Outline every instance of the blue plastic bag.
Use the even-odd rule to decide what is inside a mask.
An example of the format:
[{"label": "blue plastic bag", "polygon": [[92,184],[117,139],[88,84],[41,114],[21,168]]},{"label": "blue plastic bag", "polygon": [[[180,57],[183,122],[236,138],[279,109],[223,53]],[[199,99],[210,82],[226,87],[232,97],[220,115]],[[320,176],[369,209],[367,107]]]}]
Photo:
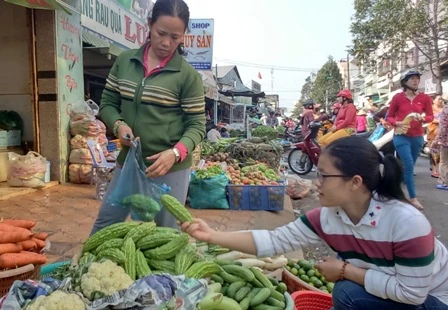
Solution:
[{"label": "blue plastic bag", "polygon": [[226,187],[229,182],[229,180],[224,173],[210,178],[200,179],[196,178],[195,173],[192,173],[189,188],[190,206],[195,209],[229,209],[229,206],[226,194]]},{"label": "blue plastic bag", "polygon": [[383,136],[386,131],[386,129],[380,124],[378,124],[377,127],[370,136],[368,140],[371,142],[375,142],[376,141]]},{"label": "blue plastic bag", "polygon": [[146,166],[142,159],[141,146],[139,141],[134,141],[133,145],[129,150],[127,155],[121,172],[118,180],[115,186],[115,190],[110,193],[106,199],[109,204],[117,206],[121,206],[130,209],[131,219],[141,221],[152,221],[156,215],[161,209],[162,205],[160,199],[161,195],[166,194],[170,189],[167,185],[158,183],[155,179],[149,178],[145,175]]}]

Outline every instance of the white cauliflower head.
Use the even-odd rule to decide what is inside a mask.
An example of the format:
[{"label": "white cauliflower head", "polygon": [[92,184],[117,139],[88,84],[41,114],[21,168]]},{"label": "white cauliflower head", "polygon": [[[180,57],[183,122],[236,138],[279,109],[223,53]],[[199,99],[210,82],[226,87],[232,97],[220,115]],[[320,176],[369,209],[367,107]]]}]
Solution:
[{"label": "white cauliflower head", "polygon": [[83,301],[79,296],[74,294],[70,294],[60,291],[55,291],[47,296],[40,296],[30,305],[25,310],[85,310],[86,307]]},{"label": "white cauliflower head", "polygon": [[92,263],[87,273],[82,276],[81,281],[81,288],[85,297],[92,300],[93,292],[100,292],[108,296],[118,291],[128,288],[133,282],[133,280],[126,273],[123,268],[119,266],[115,263],[109,260],[107,260],[101,263]]}]

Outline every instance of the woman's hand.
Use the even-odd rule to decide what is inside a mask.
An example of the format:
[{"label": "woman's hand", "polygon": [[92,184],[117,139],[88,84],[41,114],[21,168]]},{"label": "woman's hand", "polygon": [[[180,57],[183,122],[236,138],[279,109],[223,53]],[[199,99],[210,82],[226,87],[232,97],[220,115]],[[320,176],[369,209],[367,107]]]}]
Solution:
[{"label": "woman's hand", "polygon": [[206,242],[210,242],[215,231],[209,227],[207,223],[201,219],[195,218],[193,222],[193,223],[186,222],[181,224],[181,229],[192,237],[198,240]]},{"label": "woman's hand", "polygon": [[122,125],[120,125],[117,131],[118,137],[121,145],[131,147],[134,136],[132,130],[128,125],[124,124]]},{"label": "woman's hand", "polygon": [[341,271],[343,267],[344,262],[338,259],[329,257],[324,257],[322,262],[315,265],[315,268],[322,274],[323,274],[326,280],[331,282],[335,282],[339,280],[341,275]]},{"label": "woman's hand", "polygon": [[395,134],[406,134],[410,127],[410,124],[402,122],[396,122],[395,127]]},{"label": "woman's hand", "polygon": [[147,158],[147,160],[153,161],[155,162],[146,169],[146,173],[147,177],[156,178],[164,175],[171,169],[175,162],[176,157],[173,151],[170,149],[165,151],[161,152]]},{"label": "woman's hand", "polygon": [[337,130],[336,131],[336,126],[332,126],[330,130],[332,133],[336,132]]}]

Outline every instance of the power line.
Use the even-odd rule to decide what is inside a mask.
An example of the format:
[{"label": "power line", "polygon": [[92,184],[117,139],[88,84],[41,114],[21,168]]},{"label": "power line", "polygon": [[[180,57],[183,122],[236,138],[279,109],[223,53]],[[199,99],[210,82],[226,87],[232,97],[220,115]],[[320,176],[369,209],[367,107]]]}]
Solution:
[{"label": "power line", "polygon": [[261,68],[268,69],[272,69],[282,71],[290,71],[309,72],[313,72],[319,70],[315,68],[307,68],[291,67],[272,65],[260,64],[233,60],[216,58],[217,61],[221,61],[227,63],[243,66]]}]

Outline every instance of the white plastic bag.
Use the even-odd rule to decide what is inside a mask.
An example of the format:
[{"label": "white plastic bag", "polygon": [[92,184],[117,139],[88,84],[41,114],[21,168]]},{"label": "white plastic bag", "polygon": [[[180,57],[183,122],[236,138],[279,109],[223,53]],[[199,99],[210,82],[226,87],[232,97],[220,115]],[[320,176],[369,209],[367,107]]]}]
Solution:
[{"label": "white plastic bag", "polygon": [[38,188],[45,187],[45,181],[44,181],[46,170],[46,159],[39,154],[40,153],[30,151],[25,155],[21,155],[11,152],[8,153],[8,157],[9,161],[7,182],[9,186],[16,187],[23,187]]},{"label": "white plastic bag", "polygon": [[293,199],[299,199],[303,198],[308,195],[312,188],[312,181],[310,180],[304,179],[296,175],[288,175],[287,180],[286,194],[289,196]]}]

